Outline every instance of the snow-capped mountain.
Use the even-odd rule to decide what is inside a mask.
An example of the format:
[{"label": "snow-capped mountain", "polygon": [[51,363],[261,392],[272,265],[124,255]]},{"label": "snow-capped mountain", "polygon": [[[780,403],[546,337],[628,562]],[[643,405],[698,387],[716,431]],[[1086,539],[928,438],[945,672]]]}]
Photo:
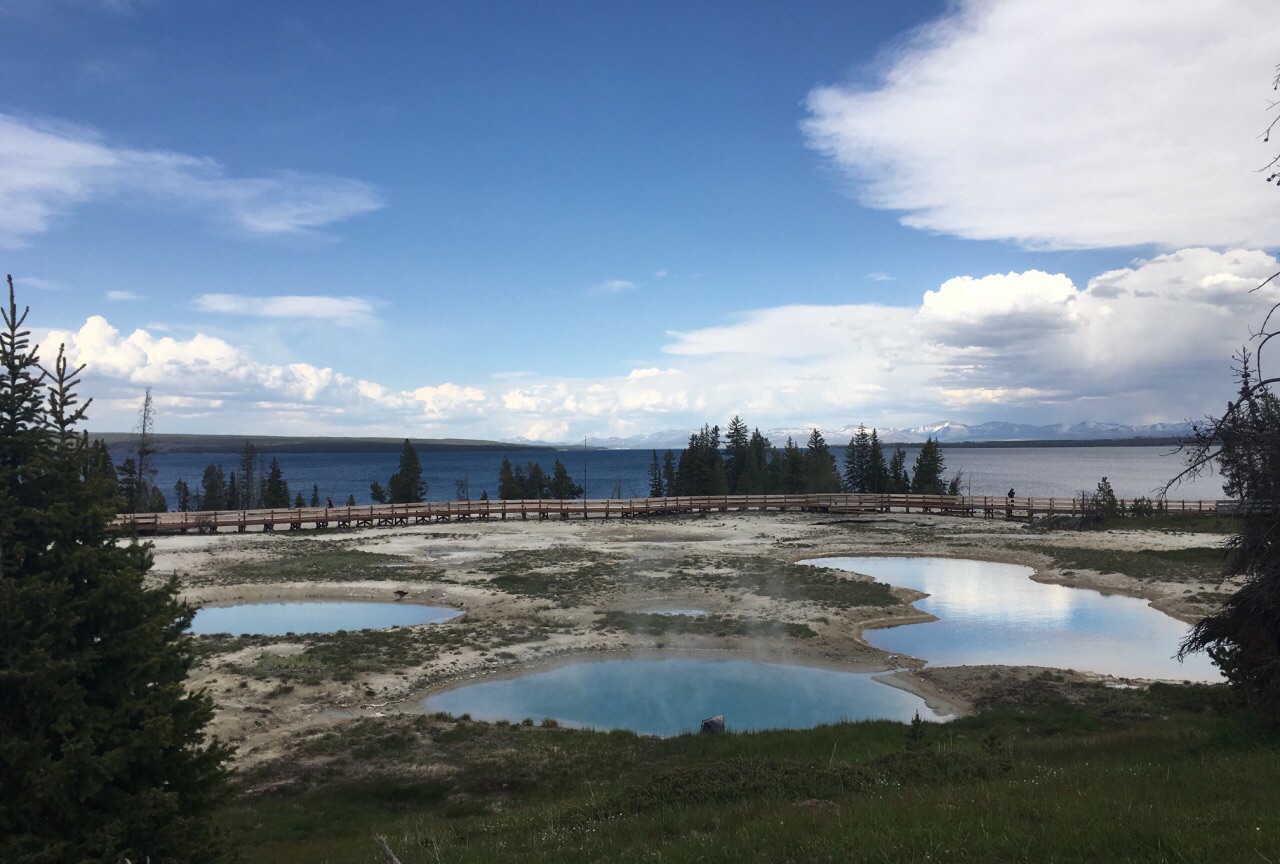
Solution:
[{"label": "snow-capped mountain", "polygon": [[[1071,441],[1177,437],[1191,435],[1191,426],[1186,423],[1162,423],[1139,425],[1085,421],[1069,424],[1036,425],[995,421],[972,425],[951,421],[940,421],[904,429],[884,427],[876,429],[880,441],[888,443],[923,443],[929,436],[942,442]],[[683,449],[694,431],[673,429],[631,437],[587,438],[587,446],[610,449]],[[802,447],[811,435],[814,427],[778,427],[761,431],[776,446],[781,446],[789,436]],[[856,424],[819,430],[829,445],[842,447],[857,433]],[[562,442],[551,446],[582,446],[580,442]],[[549,443],[519,439],[512,443],[539,444]]]}]

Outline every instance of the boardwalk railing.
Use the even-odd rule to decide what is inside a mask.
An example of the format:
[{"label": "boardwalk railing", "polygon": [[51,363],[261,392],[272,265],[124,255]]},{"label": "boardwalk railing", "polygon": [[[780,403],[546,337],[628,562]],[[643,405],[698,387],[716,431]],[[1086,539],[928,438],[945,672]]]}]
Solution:
[{"label": "boardwalk railing", "polygon": [[[396,526],[468,519],[517,518],[521,519],[620,518],[731,511],[801,511],[846,514],[865,512],[926,512],[1025,520],[1038,516],[1081,514],[1081,500],[1070,498],[835,493],[829,494],[779,495],[678,496],[654,498],[568,500],[548,499],[455,501],[339,507],[180,512],[118,515],[110,526],[117,531],[135,530],[144,534],[208,532],[231,527],[242,533],[254,528],[269,532],[279,527],[295,530],[306,528]],[[1211,514],[1227,510],[1236,502],[1205,500],[1165,500],[1163,512],[1173,514]],[[1132,502],[1126,500],[1119,502],[1128,508]]]}]

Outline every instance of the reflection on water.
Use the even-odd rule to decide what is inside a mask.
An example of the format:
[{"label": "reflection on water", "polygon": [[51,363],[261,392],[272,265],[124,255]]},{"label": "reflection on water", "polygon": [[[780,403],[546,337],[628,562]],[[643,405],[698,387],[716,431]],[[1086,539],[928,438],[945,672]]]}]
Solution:
[{"label": "reflection on water", "polygon": [[443,622],[462,614],[458,609],[402,603],[336,601],[298,601],[292,602],[256,603],[198,609],[189,632],[197,634],[219,633],[273,635],[320,633],[347,630],[375,629]]},{"label": "reflection on water", "polygon": [[692,616],[698,616],[706,614],[705,610],[689,608],[649,608],[641,610],[641,614]]},{"label": "reflection on water", "polygon": [[917,711],[925,719],[941,719],[918,696],[875,682],[870,675],[807,667],[736,660],[701,660],[674,658],[581,662],[515,678],[482,682],[430,696],[421,703],[425,711],[439,711],[491,721],[554,718],[562,724],[603,729],[622,728],[642,733],[666,736],[697,730],[702,719],[724,713],[729,730],[740,731],[773,728],[802,728],[844,720],[881,719],[910,720]]},{"label": "reflection on water", "polygon": [[1046,585],[1031,581],[1032,567],[968,560],[915,557],[841,557],[800,562],[870,575],[878,580],[928,593],[930,597],[917,601],[914,606],[938,617],[939,621],[865,631],[864,638],[877,648],[924,659],[936,666],[981,664],[1038,665],[1132,677],[1203,681],[1221,681],[1221,675],[1204,654],[1193,655],[1182,664],[1172,658],[1190,627],[1151,608],[1145,601],[1059,585]]}]

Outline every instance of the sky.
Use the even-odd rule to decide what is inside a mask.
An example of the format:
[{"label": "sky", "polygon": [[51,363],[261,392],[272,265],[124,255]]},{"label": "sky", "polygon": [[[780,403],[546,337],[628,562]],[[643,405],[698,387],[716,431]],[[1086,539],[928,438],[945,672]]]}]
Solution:
[{"label": "sky", "polygon": [[159,432],[406,436],[568,441],[725,424],[735,414],[759,428],[904,427],[939,421],[1175,423],[1220,411],[1232,392],[1232,360],[1280,296],[1274,285],[1252,290],[1280,267],[1280,191],[1260,171],[1280,149],[1263,134],[1276,115],[1274,11],[1268,0],[957,0],[953,2],[491,2],[355,4],[325,0],[0,0],[0,257],[50,364],[60,343],[83,372],[93,431],[129,431],[150,387]]}]

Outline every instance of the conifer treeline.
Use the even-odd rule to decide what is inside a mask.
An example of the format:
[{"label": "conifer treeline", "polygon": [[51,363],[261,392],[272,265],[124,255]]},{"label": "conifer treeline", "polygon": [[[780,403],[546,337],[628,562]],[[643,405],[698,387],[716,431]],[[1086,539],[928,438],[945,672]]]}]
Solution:
[{"label": "conifer treeline", "polygon": [[802,450],[789,436],[784,447],[776,448],[757,428],[749,432],[746,423],[735,415],[722,438],[718,425],[707,425],[691,435],[688,446],[677,456],[669,449],[662,458],[653,450],[649,474],[650,497],[693,495],[826,493],[830,492],[959,494],[960,475],[944,482],[945,463],[939,443],[930,437],[922,446],[910,473],[906,466],[906,452],[899,446],[888,461],[875,430],[869,432],[861,425],[846,449],[842,473],[822,434],[815,428]]}]

